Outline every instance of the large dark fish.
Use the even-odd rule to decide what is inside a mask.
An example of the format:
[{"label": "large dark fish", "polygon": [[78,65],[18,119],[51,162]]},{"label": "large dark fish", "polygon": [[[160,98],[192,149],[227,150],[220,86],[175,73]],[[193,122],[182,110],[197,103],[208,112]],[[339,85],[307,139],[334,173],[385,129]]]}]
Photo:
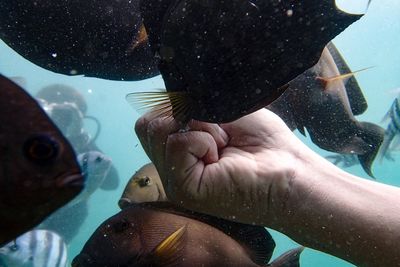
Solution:
[{"label": "large dark fish", "polygon": [[[159,68],[164,80],[168,93],[145,94],[144,98],[150,98],[150,102],[161,102],[163,112],[172,113],[178,119],[183,122],[193,119],[210,122],[229,122],[266,106],[279,97],[284,91],[287,83],[317,63],[322,51],[326,44],[361,16],[347,14],[336,8],[334,0],[282,0],[267,1],[263,0],[240,0],[222,1],[200,0],[150,0],[141,2],[141,8],[145,26],[149,35],[149,41],[155,54],[160,57]],[[165,107],[163,100],[169,99],[172,103]]]},{"label": "large dark fish", "polygon": [[275,244],[272,238],[265,228],[240,224],[178,208],[166,202],[151,202],[130,206],[101,224],[87,242],[81,252],[72,262],[72,267],[117,266],[135,267],[147,266],[276,266],[299,266],[299,257],[303,248],[301,247],[290,252],[290,257],[279,258],[270,265],[265,264],[270,260]]},{"label": "large dark fish", "polygon": [[0,266],[9,267],[67,267],[67,246],[61,237],[52,231],[42,230],[33,230],[26,233],[0,248]]},{"label": "large dark fish", "polygon": [[28,93],[5,77],[0,75],[0,203],[0,246],[12,240],[37,225],[50,214],[79,194],[83,186],[83,178],[72,147],[38,104]]},{"label": "large dark fish", "polygon": [[49,0],[16,0],[10,1],[0,1],[0,38],[9,46],[26,59],[48,70],[68,75],[81,75],[116,80],[138,80],[152,77],[158,74],[157,60],[153,55],[149,46],[139,10],[139,0],[131,0],[112,1],[106,0],[86,0],[82,1],[70,0],[57,1]]},{"label": "large dark fish", "polygon": [[[323,149],[342,154],[356,154],[360,162],[367,174],[373,177],[371,167],[383,140],[384,130],[376,124],[365,122],[360,122],[353,116],[361,114],[367,109],[367,103],[359,86],[346,63],[332,43],[331,42],[323,52],[317,64],[289,83],[289,87],[283,95],[268,107],[282,118],[292,130],[297,128],[304,136],[306,128],[313,143]],[[349,79],[343,79],[342,72]]]},{"label": "large dark fish", "polygon": [[[159,175],[153,163],[148,163],[139,169],[131,178],[128,182],[118,204],[122,210],[133,205],[145,202],[153,202],[168,201]],[[295,253],[296,251],[290,251],[286,256],[282,255],[279,259],[275,260],[273,266],[298,266],[299,262],[298,258]],[[208,218],[206,222],[211,221],[212,223],[225,224],[224,229],[219,229],[230,235],[230,229],[235,229],[239,225],[236,223],[232,223],[228,221],[209,216],[205,216],[201,215],[201,218]],[[261,233],[265,232],[265,236],[268,237],[268,232],[267,232],[258,226],[243,225],[242,234],[245,234],[250,232]],[[239,240],[250,238],[250,236],[239,235],[232,238]],[[188,210],[176,209],[172,213],[186,212]],[[187,216],[192,217],[193,215],[197,216],[200,214],[189,212]],[[300,250],[296,250],[299,254]]]}]

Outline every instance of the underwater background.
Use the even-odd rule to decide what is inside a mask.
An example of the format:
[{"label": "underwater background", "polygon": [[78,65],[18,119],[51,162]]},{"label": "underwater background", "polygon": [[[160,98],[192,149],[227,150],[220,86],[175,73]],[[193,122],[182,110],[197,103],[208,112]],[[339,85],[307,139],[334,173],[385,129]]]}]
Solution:
[{"label": "underwater background", "polygon": [[[21,77],[27,82],[23,86],[33,96],[42,88],[55,83],[68,85],[78,90],[84,96],[88,106],[87,114],[95,117],[101,122],[101,132],[95,143],[107,156],[111,157],[120,177],[118,189],[111,191],[97,190],[91,197],[89,201],[89,215],[80,228],[79,234],[73,239],[68,248],[70,262],[80,250],[88,238],[103,221],[120,210],[117,203],[127,182],[134,172],[149,161],[140,144],[134,132],[134,124],[140,115],[125,99],[127,93],[165,88],[160,76],[137,82],[119,82],[79,76],[70,76],[60,75],[43,69],[29,62],[17,54],[0,40],[0,73],[8,77]],[[381,123],[382,119],[394,100],[400,93],[400,1],[395,0],[372,1],[365,16],[355,23],[334,39],[335,44],[350,67],[353,71],[367,67],[374,67],[356,75],[357,80],[368,102],[368,110],[362,115],[357,117],[358,120],[376,123],[386,128],[387,123]],[[385,160],[381,162],[375,161],[373,171],[377,181],[393,185],[400,186],[400,174],[398,168],[400,161],[400,151],[393,151],[394,161]],[[301,256],[301,266],[341,266],[345,267],[353,265],[334,257],[311,249],[306,249]],[[291,248],[297,247],[296,243],[278,232],[271,230],[273,236],[277,245],[274,253],[274,258]],[[332,153],[319,149],[309,139],[304,137],[296,131],[296,135],[309,146],[323,156],[331,155]],[[360,165],[356,165],[344,170],[367,179],[371,179],[362,169]],[[96,131],[96,126],[88,119],[85,123],[85,129],[93,136]],[[65,225],[75,218],[65,218]]]}]

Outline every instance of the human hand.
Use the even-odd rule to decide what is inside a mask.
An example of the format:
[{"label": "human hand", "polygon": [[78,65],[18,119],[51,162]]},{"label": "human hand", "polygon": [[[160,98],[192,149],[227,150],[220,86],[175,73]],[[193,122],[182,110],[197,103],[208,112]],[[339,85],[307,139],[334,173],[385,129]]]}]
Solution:
[{"label": "human hand", "polygon": [[135,128],[138,136],[147,154],[157,168],[162,180],[168,199],[180,205],[193,210],[247,223],[251,223],[267,225],[273,222],[266,222],[265,217],[269,220],[277,219],[284,211],[285,201],[289,194],[291,180],[295,176],[299,163],[298,155],[309,149],[301,143],[278,116],[265,108],[233,122],[219,125],[195,121],[189,123],[189,131],[180,131],[178,123],[172,119],[160,118],[153,118],[151,114],[146,114],[137,121]]}]

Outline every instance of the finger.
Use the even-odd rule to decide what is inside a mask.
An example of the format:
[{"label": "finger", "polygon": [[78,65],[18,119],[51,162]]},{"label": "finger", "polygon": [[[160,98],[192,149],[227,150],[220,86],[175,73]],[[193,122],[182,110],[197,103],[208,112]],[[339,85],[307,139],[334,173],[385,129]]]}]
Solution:
[{"label": "finger", "polygon": [[187,124],[191,131],[204,131],[209,133],[214,139],[216,143],[218,148],[222,148],[226,146],[229,140],[229,137],[227,133],[217,124],[209,123],[193,120]]},{"label": "finger", "polygon": [[163,183],[166,189],[175,200],[185,198],[186,200],[196,198],[193,194],[198,193],[198,188],[201,182],[203,173],[206,165],[214,163],[218,161],[218,149],[214,138],[209,133],[196,131],[196,132],[177,133],[169,135],[167,142],[166,167],[168,170],[168,175],[165,176],[166,180]]}]

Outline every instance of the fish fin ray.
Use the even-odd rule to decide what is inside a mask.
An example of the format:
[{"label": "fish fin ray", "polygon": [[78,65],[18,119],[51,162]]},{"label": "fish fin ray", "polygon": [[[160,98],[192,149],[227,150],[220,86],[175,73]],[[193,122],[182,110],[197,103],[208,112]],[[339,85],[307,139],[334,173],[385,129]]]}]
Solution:
[{"label": "fish fin ray", "polygon": [[168,236],[157,245],[149,255],[149,259],[150,258],[154,259],[152,261],[156,263],[161,266],[165,266],[172,263],[177,261],[180,256],[183,249],[184,249],[185,239],[185,234],[187,230],[187,225],[184,225]]}]

